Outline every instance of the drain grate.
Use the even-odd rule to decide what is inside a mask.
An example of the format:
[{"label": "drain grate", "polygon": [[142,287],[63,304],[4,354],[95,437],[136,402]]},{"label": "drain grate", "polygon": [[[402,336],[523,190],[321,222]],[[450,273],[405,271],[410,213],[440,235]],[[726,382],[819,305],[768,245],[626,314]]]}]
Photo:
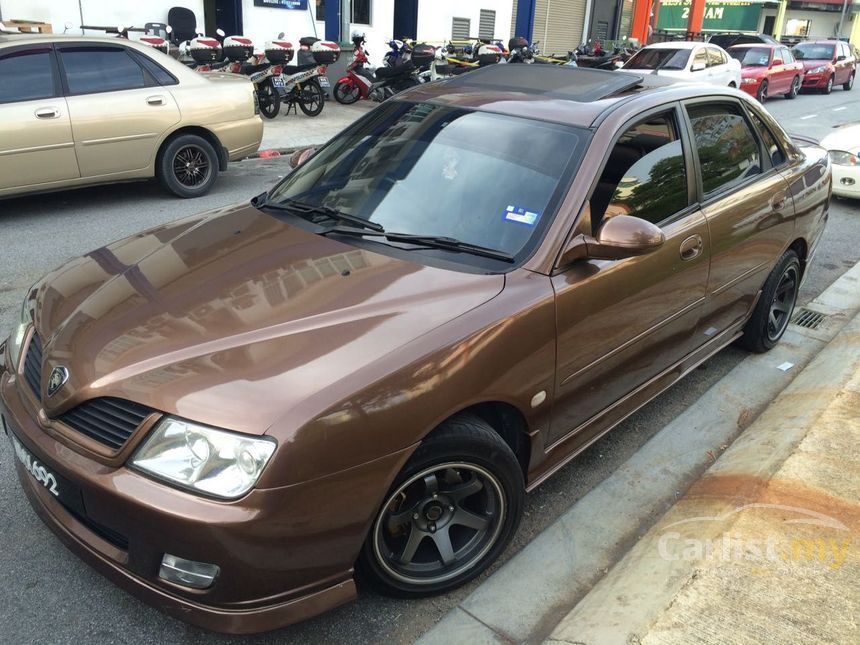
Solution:
[{"label": "drain grate", "polygon": [[809,329],[816,329],[826,320],[827,316],[824,314],[803,308],[799,309],[792,322],[795,325]]}]

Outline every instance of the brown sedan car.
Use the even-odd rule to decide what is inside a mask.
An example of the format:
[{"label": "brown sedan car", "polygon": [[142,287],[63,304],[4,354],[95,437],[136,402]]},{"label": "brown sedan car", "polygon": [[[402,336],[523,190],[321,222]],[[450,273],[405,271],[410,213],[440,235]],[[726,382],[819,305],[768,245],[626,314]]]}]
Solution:
[{"label": "brown sedan car", "polygon": [[619,422],[734,340],[756,352],[770,349],[785,331],[801,283],[828,215],[831,173],[825,153],[814,146],[799,150],[766,111],[740,91],[710,86],[666,85],[622,73],[539,66],[497,66],[414,90],[383,104],[310,156],[270,192],[245,203],[167,225],[100,248],[54,271],[27,292],[20,326],[5,343],[0,371],[2,410],[22,487],[44,521],[77,553],[117,583],[172,615],[217,631],[250,632],[272,629],[322,612],[355,597],[354,574],[385,592],[408,596],[444,592],[478,575],[503,551],[518,526],[525,494]]}]

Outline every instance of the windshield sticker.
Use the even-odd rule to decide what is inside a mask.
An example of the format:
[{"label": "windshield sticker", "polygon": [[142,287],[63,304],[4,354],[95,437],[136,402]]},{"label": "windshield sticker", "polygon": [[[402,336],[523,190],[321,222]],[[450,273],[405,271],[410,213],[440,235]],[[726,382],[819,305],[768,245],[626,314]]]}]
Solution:
[{"label": "windshield sticker", "polygon": [[505,220],[521,224],[532,227],[536,225],[540,217],[540,213],[538,212],[530,211],[524,208],[509,205],[506,208],[504,215]]}]

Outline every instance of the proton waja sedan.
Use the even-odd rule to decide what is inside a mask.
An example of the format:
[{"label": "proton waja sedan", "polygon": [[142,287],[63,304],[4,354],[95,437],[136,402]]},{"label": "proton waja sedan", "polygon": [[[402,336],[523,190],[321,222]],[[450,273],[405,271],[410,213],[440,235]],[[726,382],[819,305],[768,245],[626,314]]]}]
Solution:
[{"label": "proton waja sedan", "polygon": [[270,191],[245,203],[169,224],[108,245],[54,270],[25,293],[20,325],[5,343],[0,374],[2,413],[23,491],[46,524],[75,552],[120,585],[172,615],[216,631],[251,632],[272,629],[323,612],[356,596],[355,578],[390,594],[416,596],[447,592],[484,571],[510,543],[523,511],[524,496],[624,418],[735,340],[756,353],[775,346],[785,329],[829,212],[831,169],[825,152],[813,146],[800,150],[760,105],[739,90],[660,81],[619,72],[511,65],[490,67],[411,91],[381,105],[321,148],[296,156],[296,169]]}]

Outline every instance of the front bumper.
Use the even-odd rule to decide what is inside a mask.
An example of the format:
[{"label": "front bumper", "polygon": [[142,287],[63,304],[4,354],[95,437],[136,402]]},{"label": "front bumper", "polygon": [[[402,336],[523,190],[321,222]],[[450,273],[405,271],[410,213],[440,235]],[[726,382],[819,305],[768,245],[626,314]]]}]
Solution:
[{"label": "front bumper", "polygon": [[761,84],[760,80],[754,83],[745,83],[742,81],[740,88],[743,91],[756,98]]},{"label": "front bumper", "polygon": [[[233,633],[252,633],[266,631],[304,620],[355,598],[352,568],[373,515],[377,501],[362,503],[355,491],[378,490],[380,498],[408,455],[406,450],[349,470],[310,482],[272,489],[256,489],[236,502],[214,501],[174,489],[123,467],[112,468],[88,458],[46,432],[17,388],[26,386],[23,380],[10,373],[8,354],[0,363],[0,410],[11,433],[44,467],[80,488],[82,508],[73,509],[61,503],[15,459],[17,475],[30,502],[40,517],[72,551],[121,587],[175,617],[213,631]],[[211,589],[198,590],[172,584],[157,577],[163,553],[219,565],[221,572]]]},{"label": "front bumper", "polygon": [[827,81],[831,74],[827,73],[818,73],[814,74],[805,74],[803,78],[802,87],[804,89],[822,89],[826,87]]},{"label": "front bumper", "polygon": [[832,173],[832,181],[833,193],[841,197],[860,199],[860,166],[855,167],[839,165],[831,163]]}]

